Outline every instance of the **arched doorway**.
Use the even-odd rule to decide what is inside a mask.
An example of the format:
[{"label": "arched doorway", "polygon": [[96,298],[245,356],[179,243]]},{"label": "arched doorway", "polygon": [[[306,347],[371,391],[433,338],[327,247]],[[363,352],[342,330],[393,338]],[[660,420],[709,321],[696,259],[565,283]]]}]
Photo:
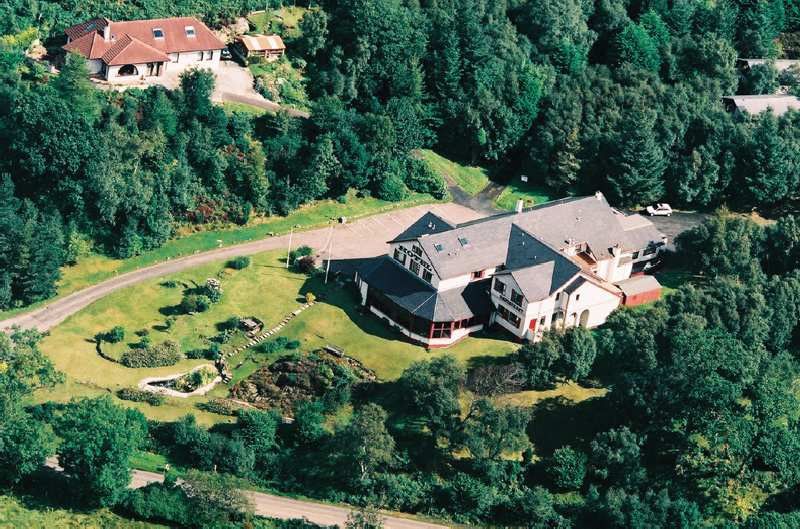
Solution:
[{"label": "arched doorway", "polygon": [[589,310],[587,309],[581,313],[580,318],[580,326],[584,327],[584,328],[588,327],[589,314]]},{"label": "arched doorway", "polygon": [[126,64],[119,68],[118,72],[118,76],[122,77],[123,76],[134,76],[138,75],[138,70],[136,66],[132,64]]}]

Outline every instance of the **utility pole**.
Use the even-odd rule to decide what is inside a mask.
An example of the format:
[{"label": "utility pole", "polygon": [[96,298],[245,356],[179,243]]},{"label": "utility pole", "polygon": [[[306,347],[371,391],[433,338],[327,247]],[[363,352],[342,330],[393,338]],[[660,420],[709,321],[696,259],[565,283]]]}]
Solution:
[{"label": "utility pole", "polygon": [[330,238],[330,242],[328,250],[328,260],[327,260],[325,276],[324,284],[327,284],[330,267],[332,256],[332,252],[333,240],[332,238],[334,226],[332,223],[331,227]]},{"label": "utility pole", "polygon": [[290,262],[290,257],[292,245],[292,241],[294,225],[293,225],[290,230],[290,235],[288,247],[287,252],[286,267],[288,270]]}]

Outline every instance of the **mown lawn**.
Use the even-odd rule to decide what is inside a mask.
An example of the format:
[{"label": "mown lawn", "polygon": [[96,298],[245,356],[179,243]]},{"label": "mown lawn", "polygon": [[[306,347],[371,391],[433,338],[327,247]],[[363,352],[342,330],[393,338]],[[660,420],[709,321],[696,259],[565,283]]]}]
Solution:
[{"label": "mown lawn", "polygon": [[166,529],[167,526],[130,520],[119,516],[106,509],[87,512],[76,512],[65,509],[29,506],[16,497],[1,495],[0,500],[0,529],[73,529],[77,528],[90,529]]},{"label": "mown lawn", "polygon": [[530,207],[547,202],[554,199],[544,187],[523,182],[517,177],[506,185],[505,189],[501,192],[496,201],[496,206],[501,209],[508,210],[514,210],[517,200],[522,199],[525,207]]},{"label": "mown lawn", "polygon": [[[128,272],[170,259],[222,247],[287,233],[293,225],[305,230],[325,225],[332,219],[344,216],[353,219],[420,204],[436,202],[430,195],[414,194],[403,202],[389,202],[370,197],[360,197],[350,194],[345,204],[335,200],[322,200],[302,207],[285,217],[262,217],[254,219],[250,225],[242,227],[225,226],[218,229],[195,231],[190,226],[180,230],[177,237],[167,242],[161,247],[127,259],[117,259],[98,254],[93,254],[80,259],[76,265],[64,268],[58,287],[58,298],[119,274]],[[47,301],[8,311],[0,311],[0,320],[51,303],[52,298]]]},{"label": "mown lawn", "polygon": [[431,150],[426,149],[417,151],[417,155],[423,160],[436,172],[447,180],[455,183],[467,193],[472,196],[484,189],[489,182],[485,169],[478,167],[465,166],[452,161],[438,154]]},{"label": "mown lawn", "polygon": [[228,113],[238,112],[254,116],[260,116],[268,112],[268,110],[250,104],[230,101],[226,101],[221,103],[222,108]]},{"label": "mown lawn", "polygon": [[[207,338],[218,333],[217,325],[232,316],[256,316],[270,329],[301,303],[306,292],[312,291],[321,300],[290,322],[280,334],[301,343],[300,351],[310,351],[328,344],[336,345],[374,370],[380,378],[388,380],[398,377],[412,362],[448,353],[464,362],[477,361],[482,357],[505,355],[518,347],[503,336],[483,335],[469,338],[449,348],[429,351],[405,341],[375,316],[362,314],[351,285],[324,284],[321,278],[308,279],[305,275],[285,270],[283,250],[254,255],[250,267],[239,271],[225,269],[222,262],[205,265],[164,278],[154,279],[111,294],[69,318],[42,340],[41,348],[67,376],[67,382],[52,390],[37,393],[36,401],[67,401],[71,398],[115,393],[122,387],[134,387],[143,378],[181,373],[209,360],[184,360],[172,367],[132,369],[98,356],[93,337],[119,324],[127,330],[125,340],[117,345],[103,344],[103,353],[116,359],[133,343],[140,339],[133,332],[146,329],[153,345],[170,339],[179,343],[183,351],[208,347]],[[160,406],[119,401],[137,408],[153,419],[172,420],[191,412],[196,414],[200,423],[209,424],[232,419],[197,410],[196,404],[215,397],[227,396],[228,386],[221,384],[205,397],[169,398]],[[180,301],[184,288],[204,283],[207,277],[222,277],[223,299],[206,312],[193,315],[177,315],[170,329],[165,326],[166,319]],[[235,383],[279,355],[268,355],[249,349],[229,359]],[[164,284],[174,280],[178,285],[171,288]],[[225,344],[222,351],[230,350],[232,344]]]},{"label": "mown lawn", "polygon": [[263,33],[269,33],[274,31],[283,36],[289,36],[296,37],[300,35],[299,28],[299,23],[305,13],[308,9],[303,7],[295,6],[287,6],[279,9],[252,13],[247,16],[248,20],[254,28],[256,32]]}]

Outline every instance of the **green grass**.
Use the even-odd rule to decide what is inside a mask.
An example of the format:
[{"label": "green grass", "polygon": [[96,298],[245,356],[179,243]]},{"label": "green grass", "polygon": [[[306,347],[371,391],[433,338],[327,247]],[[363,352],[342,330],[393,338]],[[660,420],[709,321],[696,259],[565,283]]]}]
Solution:
[{"label": "green grass", "polygon": [[257,33],[267,33],[276,32],[282,36],[296,37],[300,35],[299,28],[299,23],[308,8],[296,6],[287,6],[276,10],[272,10],[249,14],[247,18]]},{"label": "green grass", "polygon": [[220,104],[226,112],[229,113],[237,112],[247,114],[253,116],[260,116],[268,112],[269,110],[245,103],[227,101]]},{"label": "green grass", "polygon": [[541,186],[525,183],[516,178],[505,187],[496,200],[496,204],[498,208],[506,210],[514,210],[517,200],[522,199],[525,203],[525,207],[529,207],[547,202],[553,199],[548,190]]},{"label": "green grass", "polygon": [[2,494],[0,498],[0,529],[74,529],[78,528],[89,529],[153,529],[164,528],[168,526],[129,520],[104,509],[91,512],[75,512],[70,510],[35,506],[29,506],[18,498]]},{"label": "green grass", "polygon": [[430,168],[443,177],[446,181],[454,183],[460,187],[467,193],[472,196],[484,189],[489,182],[485,169],[478,167],[473,167],[461,165],[446,158],[430,150],[425,149],[417,151],[417,155],[428,164]]},{"label": "green grass", "polygon": [[[275,326],[282,317],[298,307],[302,294],[310,290],[322,300],[295,318],[282,330],[281,335],[300,341],[302,351],[310,351],[328,344],[336,345],[371,368],[383,379],[395,379],[413,362],[448,353],[465,363],[482,357],[506,355],[517,347],[500,336],[482,335],[466,339],[449,348],[431,352],[407,342],[375,316],[362,314],[358,309],[356,294],[350,286],[324,285],[321,278],[309,279],[303,275],[285,270],[283,263],[283,250],[254,255],[250,267],[240,271],[226,270],[222,280],[223,300],[206,312],[190,316],[181,314],[170,329],[164,328],[165,315],[158,310],[175,306],[182,298],[182,287],[168,288],[161,285],[167,278],[186,285],[201,283],[222,271],[223,262],[208,264],[164,278],[150,280],[113,293],[67,319],[42,340],[41,348],[67,377],[66,382],[53,389],[36,393],[36,401],[67,401],[71,398],[109,394],[114,398],[117,390],[124,387],[134,387],[142,378],[182,373],[208,360],[187,360],[170,367],[132,369],[102,358],[97,353],[91,337],[118,324],[126,328],[126,339],[120,344],[104,344],[103,352],[113,358],[118,357],[135,340],[134,330],[148,329],[153,344],[169,339],[179,342],[184,351],[207,346],[203,339],[217,334],[216,324],[232,316],[254,316],[265,322],[266,328]],[[168,397],[163,405],[155,407],[148,404],[120,401],[124,405],[137,408],[152,419],[174,420],[188,413],[195,413],[202,424],[210,424],[233,419],[197,410],[196,404],[211,398],[227,396],[228,386],[220,384],[206,396],[183,399]],[[281,353],[271,356],[248,349],[228,359],[236,383]],[[245,339],[241,337],[222,347],[224,351]]]},{"label": "green grass", "polygon": [[[187,227],[174,239],[168,241],[161,247],[128,259],[117,259],[98,254],[93,254],[83,258],[74,266],[64,268],[58,287],[58,298],[115,276],[167,260],[217,248],[262,239],[270,236],[288,233],[292,226],[300,226],[303,230],[325,225],[332,219],[344,216],[354,220],[363,217],[413,205],[436,202],[430,195],[414,194],[403,202],[389,202],[370,197],[357,197],[351,193],[344,204],[334,200],[322,200],[302,207],[285,217],[263,217],[254,219],[247,227],[222,226],[218,228],[193,232]],[[53,301],[52,299],[19,309],[0,311],[1,319],[34,309]]]},{"label": "green grass", "polygon": [[662,286],[662,294],[665,296],[674,292],[683,286],[694,283],[696,284],[702,278],[693,274],[688,270],[676,264],[669,264],[654,274],[656,278]]},{"label": "green grass", "polygon": [[130,466],[133,468],[156,473],[164,473],[165,467],[169,462],[167,458],[163,455],[150,452],[137,451],[130,459]]}]

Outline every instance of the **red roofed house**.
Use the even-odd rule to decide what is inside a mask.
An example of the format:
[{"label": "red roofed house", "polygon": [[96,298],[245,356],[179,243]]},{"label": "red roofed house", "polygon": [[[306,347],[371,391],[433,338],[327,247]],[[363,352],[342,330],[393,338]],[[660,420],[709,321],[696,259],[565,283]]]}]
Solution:
[{"label": "red roofed house", "polygon": [[110,82],[125,82],[152,76],[161,76],[167,71],[179,71],[189,66],[199,66],[213,69],[218,67],[221,51],[227,46],[212,33],[205,24],[193,17],[171,18],[117,22],[102,18],[96,18],[66,29],[67,43],[63,48],[86,57],[90,72]]}]

